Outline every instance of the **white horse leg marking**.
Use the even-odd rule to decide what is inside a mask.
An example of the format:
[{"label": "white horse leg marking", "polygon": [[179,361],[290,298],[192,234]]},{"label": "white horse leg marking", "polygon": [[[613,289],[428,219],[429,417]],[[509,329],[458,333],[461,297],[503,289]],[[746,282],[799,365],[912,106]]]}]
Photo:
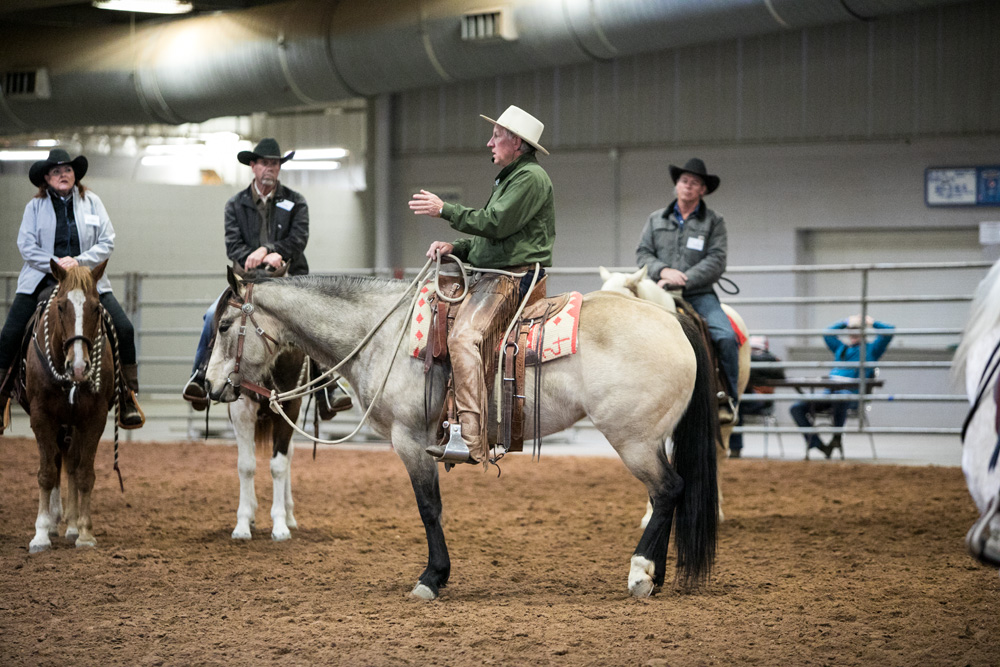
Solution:
[{"label": "white horse leg marking", "polygon": [[285,504],[285,519],[287,527],[291,529],[298,528],[297,522],[294,516],[294,503],[292,495],[290,470],[294,451],[294,443],[289,442],[287,453],[287,467],[288,473],[285,478],[284,492]]},{"label": "white horse leg marking", "polygon": [[[54,537],[58,536],[58,525],[62,518],[63,514],[63,510],[60,491],[60,487],[56,486],[51,491],[49,497],[49,513],[52,532],[50,532],[50,537]],[[69,525],[67,525],[67,532],[69,529]]]},{"label": "white horse leg marking", "polygon": [[240,398],[230,406],[230,417],[234,427],[238,448],[238,460],[237,465],[240,481],[240,496],[235,529],[232,533],[232,539],[251,540],[251,527],[254,522],[257,505],[254,482],[256,463],[254,433],[256,418],[256,404],[244,398]]},{"label": "white horse leg marking", "polygon": [[51,545],[49,533],[56,528],[51,525],[51,517],[49,507],[49,501],[50,493],[43,489],[39,489],[39,506],[35,526],[35,535],[29,544],[29,553],[38,553],[47,550]]},{"label": "white horse leg marking", "polygon": [[[67,499],[66,506],[66,525],[65,540],[75,542],[79,537],[79,530],[78,526],[79,514],[79,493],[74,476],[71,474],[66,474]],[[51,508],[52,506],[50,500],[50,515],[53,513]],[[54,524],[53,529],[57,528]]]},{"label": "white horse leg marking", "polygon": [[631,559],[631,566],[628,581],[628,587],[630,592],[634,597],[641,598],[649,597],[652,593],[654,588],[653,578],[655,570],[655,566],[653,562],[641,556],[634,555]]},{"label": "white horse leg marking", "polygon": [[272,478],[272,506],[271,510],[272,526],[271,538],[275,541],[281,541],[288,540],[291,536],[286,520],[286,487],[290,476],[289,471],[290,461],[288,456],[278,453],[271,459],[270,466]]},{"label": "white horse leg marking", "polygon": [[652,503],[648,498],[647,503],[646,511],[640,522],[640,528],[645,529],[651,517],[653,512],[653,508]]}]

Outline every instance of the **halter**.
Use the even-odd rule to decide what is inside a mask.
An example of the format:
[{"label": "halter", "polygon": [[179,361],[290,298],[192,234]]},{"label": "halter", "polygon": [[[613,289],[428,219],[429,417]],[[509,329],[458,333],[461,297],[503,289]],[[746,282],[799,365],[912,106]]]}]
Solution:
[{"label": "halter", "polygon": [[[265,332],[257,323],[254,317],[255,309],[251,301],[254,283],[249,283],[246,288],[244,300],[240,301],[233,299],[228,300],[228,305],[237,308],[241,311],[241,318],[237,341],[237,350],[234,369],[227,378],[226,383],[238,391],[242,388],[257,394],[267,399],[271,398],[272,392],[261,386],[244,379],[239,372],[241,364],[246,332],[246,323],[249,318],[257,334],[263,341],[269,355],[273,355],[279,346],[278,341]],[[275,344],[275,350],[271,349],[268,340]]]}]

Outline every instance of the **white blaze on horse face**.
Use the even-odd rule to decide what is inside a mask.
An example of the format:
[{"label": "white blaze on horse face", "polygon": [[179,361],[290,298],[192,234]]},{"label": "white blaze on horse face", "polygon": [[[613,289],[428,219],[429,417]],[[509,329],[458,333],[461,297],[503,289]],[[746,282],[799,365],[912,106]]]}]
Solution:
[{"label": "white blaze on horse face", "polygon": [[73,355],[73,376],[76,381],[83,381],[86,376],[87,359],[85,358],[83,342],[81,337],[84,336],[83,321],[85,295],[81,289],[74,289],[68,293],[67,298],[74,308],[74,335],[78,337],[74,342],[72,347]]}]

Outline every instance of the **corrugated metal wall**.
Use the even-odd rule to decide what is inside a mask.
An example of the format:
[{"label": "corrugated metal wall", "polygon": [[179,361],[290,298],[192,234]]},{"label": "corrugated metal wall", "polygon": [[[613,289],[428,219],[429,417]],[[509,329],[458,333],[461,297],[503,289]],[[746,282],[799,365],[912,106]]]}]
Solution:
[{"label": "corrugated metal wall", "polygon": [[396,154],[441,153],[481,149],[487,138],[477,114],[499,114],[509,103],[524,107],[547,124],[542,143],[549,149],[623,146],[756,143],[980,134],[1000,131],[1000,63],[993,44],[1000,29],[1000,3],[993,1],[955,5],[863,23],[843,24],[660,52],[608,62],[562,67],[398,94],[393,128]]}]

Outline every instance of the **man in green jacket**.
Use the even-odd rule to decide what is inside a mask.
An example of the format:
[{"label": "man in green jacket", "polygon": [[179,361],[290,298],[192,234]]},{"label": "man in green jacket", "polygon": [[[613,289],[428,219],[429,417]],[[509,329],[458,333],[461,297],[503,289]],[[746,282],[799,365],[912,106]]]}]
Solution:
[{"label": "man in green jacket", "polygon": [[[536,151],[549,154],[538,142],[545,125],[517,106],[511,106],[496,120],[481,116],[495,126],[487,146],[492,149],[493,163],[501,169],[495,180],[489,201],[481,210],[444,202],[433,193],[423,190],[415,194],[408,204],[415,214],[444,218],[456,231],[472,235],[452,242],[433,241],[426,254],[430,259],[450,253],[474,267],[469,282],[469,292],[456,316],[448,342],[455,383],[455,402],[462,438],[469,451],[468,463],[484,463],[488,454],[488,395],[485,378],[494,371],[499,340],[536,274],[539,281],[544,274],[542,267],[551,266],[555,219],[552,184],[547,174],[537,161]],[[438,444],[428,448],[427,452],[439,459],[444,455],[445,446]],[[506,273],[484,272],[479,269],[500,270]]]}]

